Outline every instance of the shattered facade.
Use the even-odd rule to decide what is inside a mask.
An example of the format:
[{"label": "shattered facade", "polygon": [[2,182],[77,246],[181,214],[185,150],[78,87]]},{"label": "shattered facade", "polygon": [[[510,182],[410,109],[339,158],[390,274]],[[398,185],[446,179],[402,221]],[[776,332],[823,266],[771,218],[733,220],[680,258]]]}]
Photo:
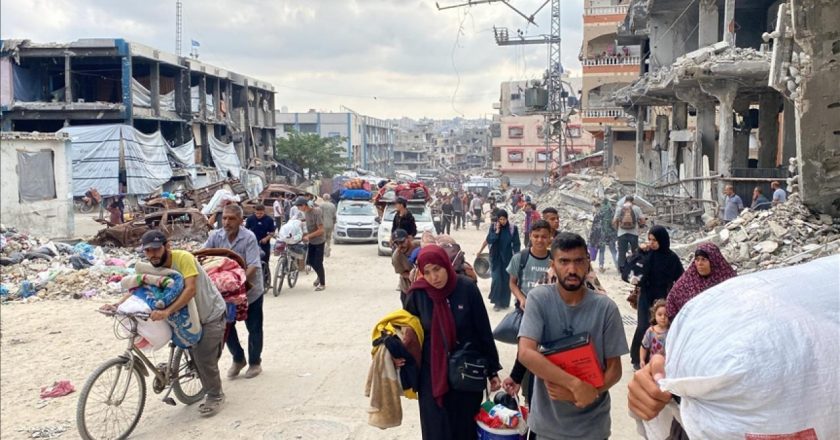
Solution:
[{"label": "shattered facade", "polygon": [[[835,61],[840,54],[837,25],[840,3],[827,1],[741,0],[632,0],[618,32],[618,44],[637,44],[643,49],[640,64],[641,78],[613,94],[614,102],[636,118],[636,134],[652,131],[651,142],[647,144],[644,136],[636,136],[635,153],[637,192],[680,202],[675,209],[681,217],[716,217],[724,184],[732,184],[748,206],[756,185],[768,193],[770,180],[785,182],[792,157],[799,168],[793,171],[803,180],[787,182],[796,185],[806,204],[836,215],[840,214],[840,161],[840,125],[840,68]],[[799,33],[783,27],[786,19],[799,24]],[[812,53],[817,53],[821,61],[815,64]],[[800,66],[803,59],[814,64]],[[810,90],[810,98],[803,97]]]},{"label": "shattered facade", "polygon": [[198,165],[212,166],[209,138],[213,137],[226,143],[232,141],[243,167],[263,171],[270,178],[275,174],[273,155],[275,141],[274,106],[274,88],[267,83],[190,58],[181,57],[137,43],[119,39],[82,39],[69,43],[34,43],[27,40],[3,40],[0,61],[0,128],[4,131],[24,131],[55,132],[64,127],[82,125],[127,124],[146,134],[158,132],[172,145],[181,145],[194,138]]}]

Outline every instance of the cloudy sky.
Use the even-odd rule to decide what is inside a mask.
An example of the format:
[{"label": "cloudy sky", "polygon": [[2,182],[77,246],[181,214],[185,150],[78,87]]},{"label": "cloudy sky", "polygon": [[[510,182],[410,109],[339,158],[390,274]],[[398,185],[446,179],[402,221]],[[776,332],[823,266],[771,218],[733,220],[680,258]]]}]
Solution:
[{"label": "cloudy sky", "polygon": [[[343,105],[363,114],[385,118],[402,116],[448,118],[460,115],[471,118],[492,114],[501,81],[540,78],[548,57],[545,45],[496,47],[492,27],[507,27],[514,36],[518,28],[530,36],[549,33],[549,4],[536,16],[537,26],[531,25],[504,4],[483,5],[438,11],[433,0],[183,0],[183,53],[189,53],[191,39],[200,42],[200,60],[270,82],[275,85],[277,107],[286,106],[291,111],[321,110],[338,112]],[[0,39],[26,38],[36,42],[70,41],[82,38],[124,38],[175,53],[175,0],[116,1],[110,0],[14,0],[0,2]],[[563,0],[563,63],[566,70],[579,71],[583,0]],[[545,0],[509,0],[511,5],[531,15]],[[466,2],[461,0],[437,0],[443,6]]]}]

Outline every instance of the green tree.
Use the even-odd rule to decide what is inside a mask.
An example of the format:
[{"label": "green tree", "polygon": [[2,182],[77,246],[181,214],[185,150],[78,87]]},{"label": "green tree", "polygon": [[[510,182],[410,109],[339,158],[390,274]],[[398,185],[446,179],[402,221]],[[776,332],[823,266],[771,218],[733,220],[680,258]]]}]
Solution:
[{"label": "green tree", "polygon": [[293,162],[309,172],[308,178],[329,177],[339,173],[344,167],[346,160],[343,156],[344,150],[340,145],[344,140],[339,137],[333,137],[325,138],[313,133],[301,133],[293,130],[289,132],[287,138],[277,138],[275,149],[275,159],[285,159]]}]

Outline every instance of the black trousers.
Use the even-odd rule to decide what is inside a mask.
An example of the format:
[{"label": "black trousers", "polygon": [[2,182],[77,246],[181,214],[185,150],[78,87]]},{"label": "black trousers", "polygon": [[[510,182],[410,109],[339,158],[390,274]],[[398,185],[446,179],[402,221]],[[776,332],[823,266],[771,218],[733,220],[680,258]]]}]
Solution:
[{"label": "black trousers", "polygon": [[325,243],[317,244],[310,244],[308,246],[307,262],[317,274],[319,283],[320,284],[325,286],[325,274],[323,262],[324,261]]},{"label": "black trousers", "polygon": [[453,220],[456,231],[462,227],[463,211],[455,211],[454,214],[454,218]]},{"label": "black trousers", "polygon": [[445,234],[450,235],[451,233],[451,229],[452,217],[451,215],[443,214],[442,217],[442,225],[441,229]]},{"label": "black trousers", "polygon": [[444,397],[442,407],[438,406],[432,394],[431,376],[428,365],[424,365],[420,374],[419,406],[422,437],[423,440],[473,440],[477,438],[476,424],[474,418],[479,411],[483,396],[482,392],[461,392],[450,389]]},{"label": "black trousers", "polygon": [[627,258],[627,254],[628,250],[635,252],[638,248],[638,243],[639,239],[637,235],[633,234],[625,234],[617,237],[618,249],[618,269],[620,270],[625,265]]}]

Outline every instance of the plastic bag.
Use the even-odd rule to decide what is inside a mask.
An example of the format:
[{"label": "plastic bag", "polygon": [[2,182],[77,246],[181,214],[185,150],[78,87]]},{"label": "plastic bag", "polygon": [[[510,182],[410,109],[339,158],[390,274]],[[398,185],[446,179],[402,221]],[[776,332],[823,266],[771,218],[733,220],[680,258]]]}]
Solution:
[{"label": "plastic bag", "polygon": [[[137,319],[137,328],[138,334],[148,341],[151,346],[152,350],[158,350],[166,346],[172,337],[172,331],[166,320],[155,321]],[[125,313],[134,313],[143,312],[148,313],[152,310],[143,300],[135,296],[130,296],[119,306],[118,310]],[[122,329],[124,332],[124,336],[128,336],[129,324],[126,318],[122,323]]]},{"label": "plastic bag", "polygon": [[840,296],[837,289],[840,284],[840,254],[797,266],[754,273],[733,278],[702,293],[684,306],[671,326],[667,340],[666,378],[660,382],[662,389],[682,397],[680,408],[684,428],[691,439],[745,440],[761,435],[793,434],[813,429],[818,439],[840,439],[840,425],[836,421],[840,405]]},{"label": "plastic bag", "polygon": [[278,233],[278,238],[282,240],[288,244],[295,244],[301,241],[303,236],[302,224],[300,220],[292,219],[285,224],[281,227]]}]

